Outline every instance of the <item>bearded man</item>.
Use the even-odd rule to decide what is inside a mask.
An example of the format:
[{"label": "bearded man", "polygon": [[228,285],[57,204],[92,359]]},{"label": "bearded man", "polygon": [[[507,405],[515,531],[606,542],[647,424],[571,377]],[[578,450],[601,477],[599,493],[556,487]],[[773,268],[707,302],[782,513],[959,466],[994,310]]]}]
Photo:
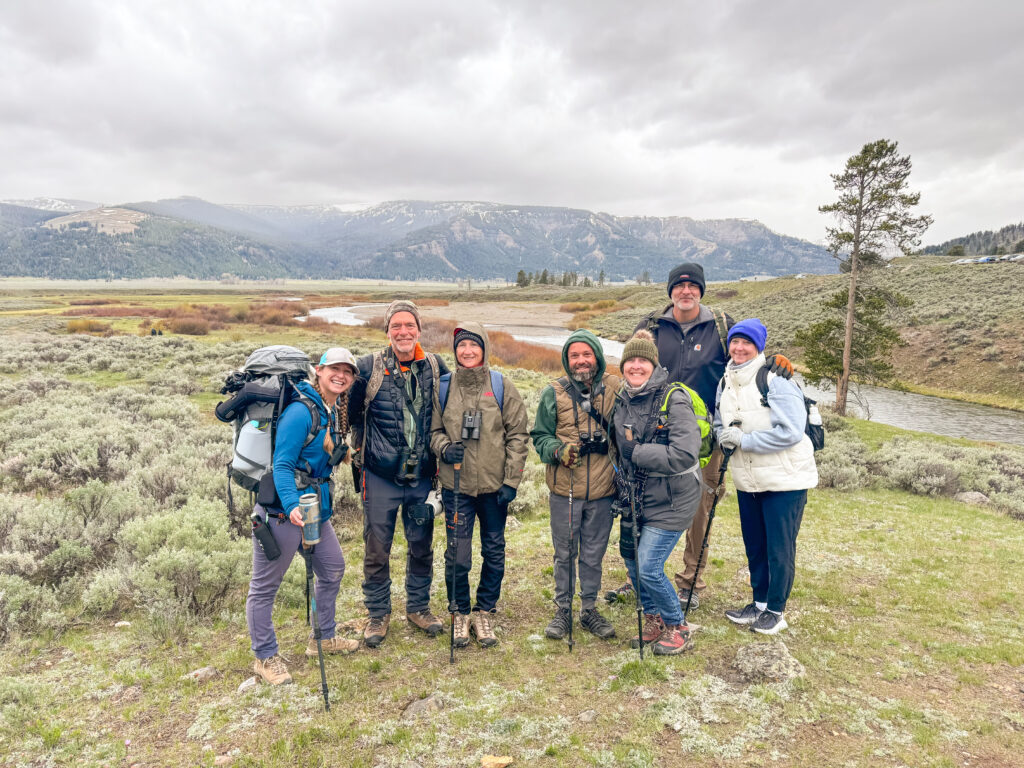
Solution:
[{"label": "bearded man", "polygon": [[555,602],[558,610],[544,633],[550,639],[562,639],[569,631],[577,561],[582,612],[579,620],[584,629],[603,639],[614,638],[615,628],[596,610],[596,601],[600,588],[603,559],[612,525],[611,507],[616,491],[608,438],[612,411],[622,379],[605,371],[605,360],[600,342],[591,331],[578,330],[569,337],[562,349],[562,363],[567,375],[547,385],[542,391],[534,426],[530,434],[535,448],[546,468],[546,480],[549,490],[550,521],[554,554]]}]

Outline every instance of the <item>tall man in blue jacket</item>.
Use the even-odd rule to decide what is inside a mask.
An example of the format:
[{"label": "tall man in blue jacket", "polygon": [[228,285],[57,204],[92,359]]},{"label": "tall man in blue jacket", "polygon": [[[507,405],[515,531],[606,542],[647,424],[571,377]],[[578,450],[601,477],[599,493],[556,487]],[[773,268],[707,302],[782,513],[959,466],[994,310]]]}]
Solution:
[{"label": "tall man in blue jacket", "polygon": [[[662,310],[649,313],[634,330],[647,329],[652,333],[658,348],[660,365],[668,370],[670,382],[682,382],[696,391],[706,404],[709,418],[713,418],[717,386],[724,373],[728,359],[727,334],[734,322],[728,315],[701,303],[706,287],[703,266],[697,263],[683,263],[671,270],[667,282],[667,290],[671,303]],[[685,540],[683,572],[675,574],[675,582],[684,605],[693,584],[691,610],[699,606],[699,596],[707,586],[701,577],[693,583],[710,509],[715,496],[723,492],[725,487],[717,487],[723,454],[717,447],[703,471],[703,482],[706,489]],[[768,360],[786,379],[792,375],[792,365],[780,354]],[[704,551],[700,569],[703,575],[710,547]]]},{"label": "tall man in blue jacket", "polygon": [[408,546],[406,564],[406,609],[409,622],[434,638],[442,632],[441,622],[429,611],[429,595],[432,576],[433,509],[425,503],[436,473],[436,463],[429,444],[433,409],[438,407],[438,376],[449,371],[439,356],[424,352],[419,343],[421,330],[419,310],[412,301],[396,300],[389,305],[384,319],[390,345],[385,349],[358,359],[360,380],[350,401],[356,405],[352,420],[359,450],[356,459],[362,466],[361,492],[364,512],[364,600],[369,619],[363,635],[368,647],[378,647],[385,639],[389,626],[391,610],[390,556],[399,510]]}]

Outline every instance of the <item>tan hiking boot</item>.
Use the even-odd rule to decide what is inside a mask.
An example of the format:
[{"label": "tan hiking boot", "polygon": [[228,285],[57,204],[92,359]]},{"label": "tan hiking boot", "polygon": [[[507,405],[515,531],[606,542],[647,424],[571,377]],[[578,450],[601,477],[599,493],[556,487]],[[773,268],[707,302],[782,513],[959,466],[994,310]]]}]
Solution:
[{"label": "tan hiking boot", "polygon": [[456,613],[454,616],[454,647],[459,648],[465,648],[469,643],[469,616],[464,614]]},{"label": "tan hiking boot", "polygon": [[283,657],[278,654],[265,659],[256,659],[253,668],[257,676],[270,685],[278,685],[291,683],[292,679]]},{"label": "tan hiking boot", "polygon": [[430,613],[429,608],[422,611],[414,613],[407,613],[407,618],[409,622],[426,633],[431,637],[436,637],[443,632],[443,626],[439,619]]},{"label": "tan hiking boot", "polygon": [[476,636],[477,640],[482,647],[490,647],[496,645],[498,641],[491,626],[491,616],[488,612],[480,611],[473,611],[471,618],[472,633]]},{"label": "tan hiking boot", "polygon": [[384,640],[388,631],[390,620],[390,613],[380,617],[370,617],[365,628],[363,637],[367,647],[374,648],[378,647]]},{"label": "tan hiking boot", "polygon": [[[321,640],[322,649],[324,654],[348,654],[357,651],[360,644],[358,640],[354,639],[344,638],[335,636],[331,638]],[[315,638],[310,637],[305,652],[306,657],[318,657],[318,651]]]}]

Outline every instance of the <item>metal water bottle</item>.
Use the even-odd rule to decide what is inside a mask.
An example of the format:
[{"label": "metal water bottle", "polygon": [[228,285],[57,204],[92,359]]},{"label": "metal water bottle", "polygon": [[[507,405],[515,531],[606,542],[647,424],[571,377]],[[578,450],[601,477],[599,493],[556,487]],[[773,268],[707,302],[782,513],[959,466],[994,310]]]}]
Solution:
[{"label": "metal water bottle", "polygon": [[320,542],[320,530],[321,514],[318,494],[314,493],[300,495],[299,508],[303,519],[302,534],[302,543],[304,547],[311,547]]}]

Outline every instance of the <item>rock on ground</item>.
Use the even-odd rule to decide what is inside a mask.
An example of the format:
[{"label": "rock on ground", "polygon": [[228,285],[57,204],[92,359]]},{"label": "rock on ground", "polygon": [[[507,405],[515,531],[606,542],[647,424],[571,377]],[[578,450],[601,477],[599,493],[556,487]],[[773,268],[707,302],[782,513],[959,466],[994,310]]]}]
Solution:
[{"label": "rock on ground", "polygon": [[189,679],[198,682],[206,682],[218,676],[218,670],[211,666],[207,666],[195,670],[183,676],[183,679]]},{"label": "rock on ground", "polygon": [[414,719],[420,716],[429,714],[443,709],[443,704],[438,694],[435,693],[425,698],[414,701],[407,706],[403,713],[403,718],[407,720]]},{"label": "rock on ground", "polygon": [[803,676],[805,672],[803,665],[791,655],[785,643],[780,640],[770,642],[752,642],[741,647],[737,650],[734,666],[748,682],[754,683],[767,682],[780,682]]},{"label": "rock on ground", "polygon": [[974,505],[986,505],[990,503],[990,498],[981,492],[973,491],[966,491],[955,495],[955,500],[959,502]]},{"label": "rock on ground", "polygon": [[257,678],[254,676],[247,679],[241,683],[238,687],[237,692],[242,693],[248,690],[257,686],[258,682]]},{"label": "rock on ground", "polygon": [[594,709],[590,709],[580,713],[578,717],[579,721],[586,723],[590,723],[594,721],[597,717],[597,713]]},{"label": "rock on ground", "polygon": [[513,764],[513,758],[506,756],[499,756],[487,755],[481,758],[481,768],[505,768]]}]

